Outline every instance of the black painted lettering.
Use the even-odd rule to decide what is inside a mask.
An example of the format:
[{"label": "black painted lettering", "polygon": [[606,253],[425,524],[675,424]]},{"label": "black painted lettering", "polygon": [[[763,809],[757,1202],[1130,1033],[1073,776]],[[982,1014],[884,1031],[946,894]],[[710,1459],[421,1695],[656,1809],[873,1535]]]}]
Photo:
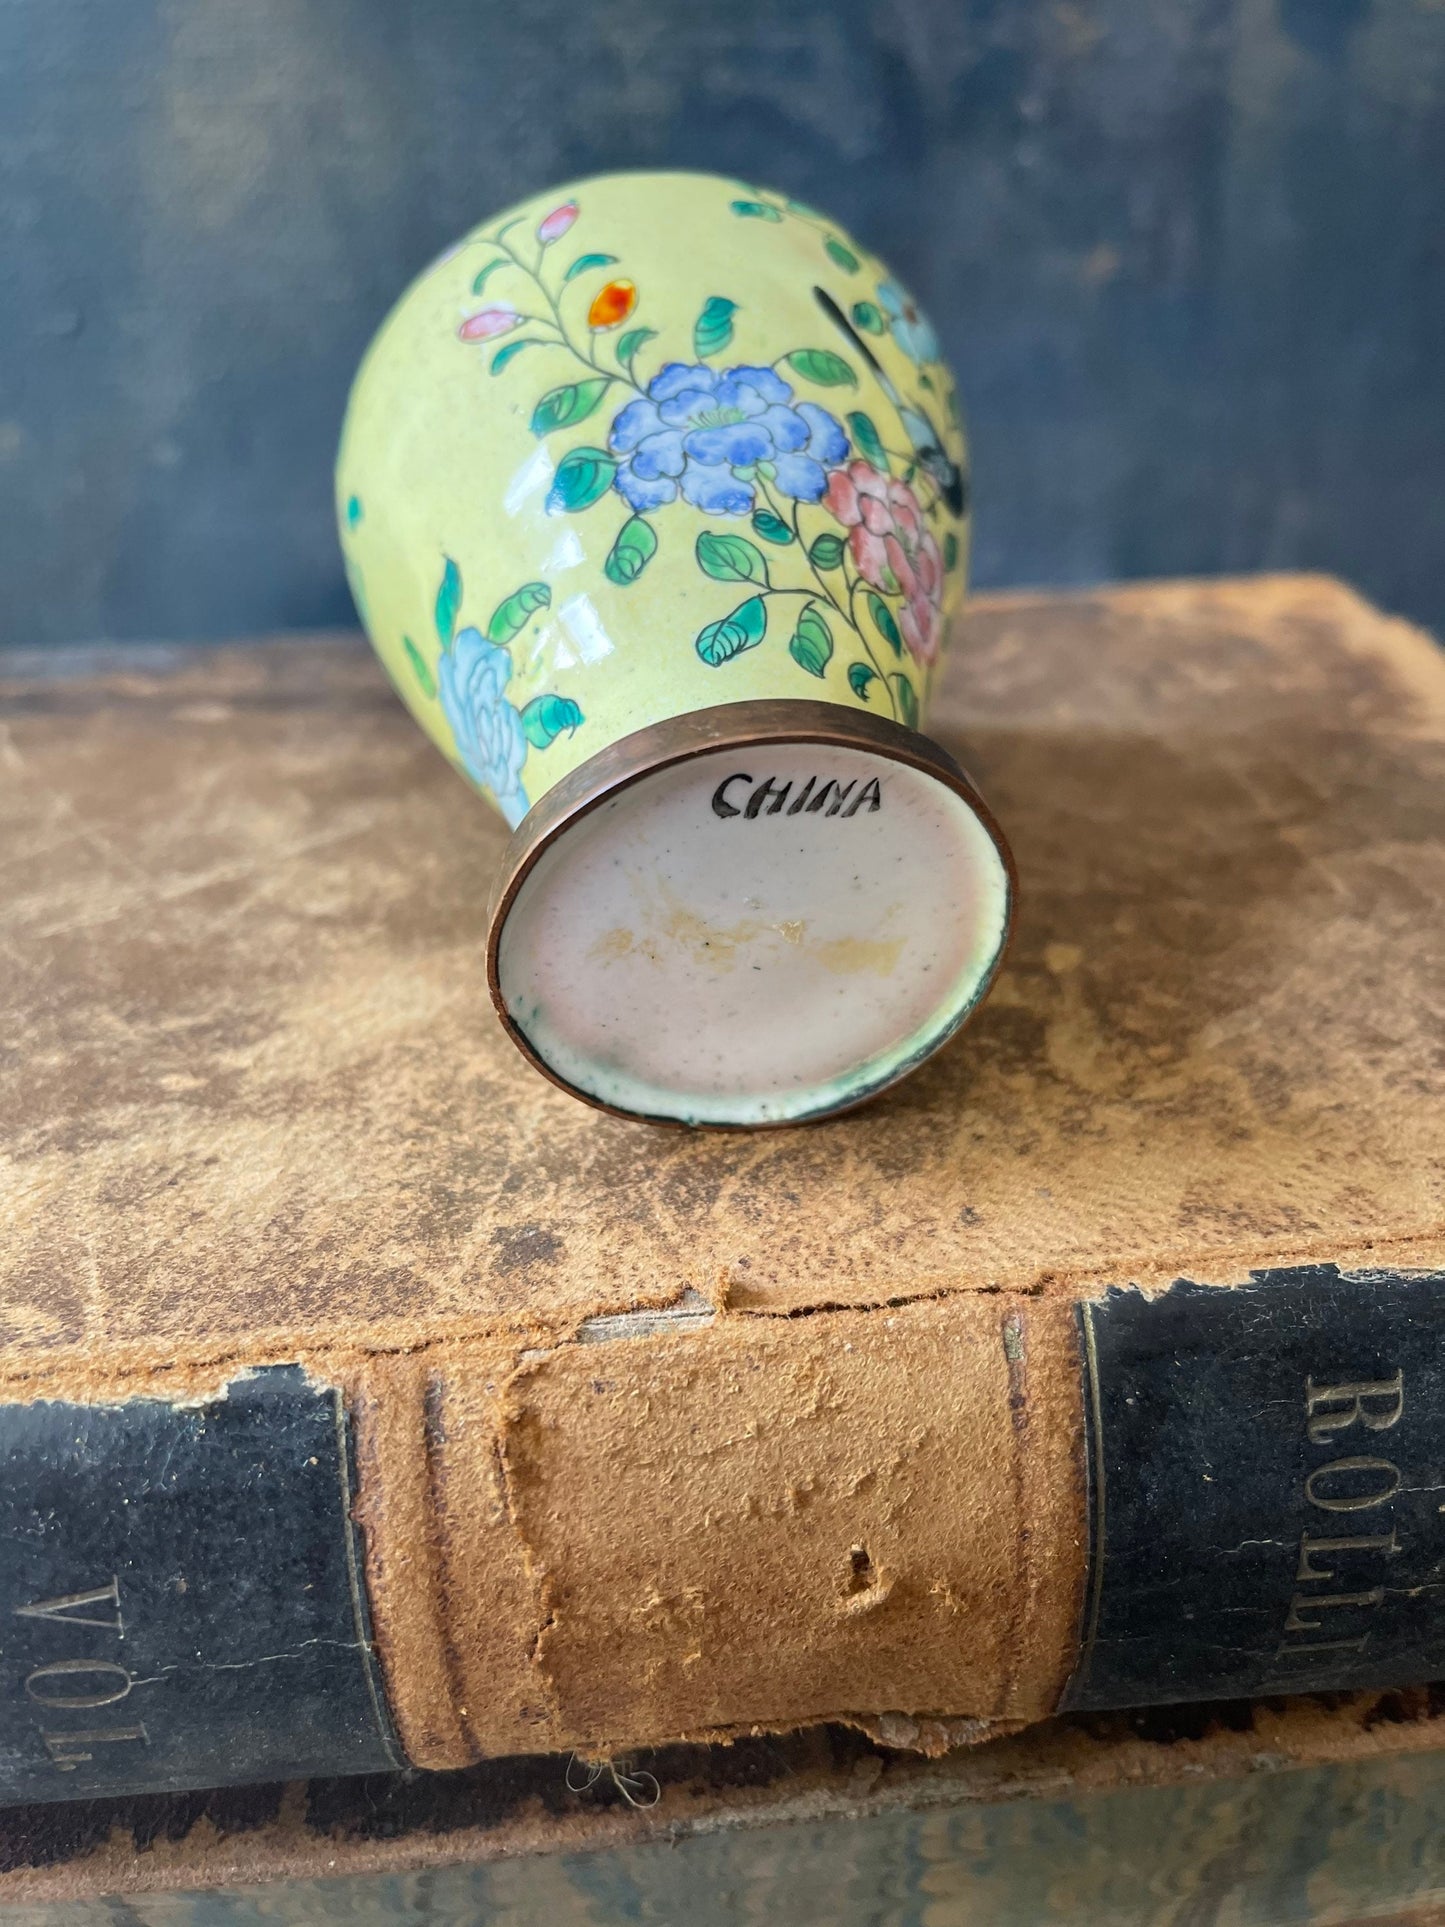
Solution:
[{"label": "black painted lettering", "polygon": [[866,805],[870,812],[877,812],[881,807],[881,789],[877,777],[871,777],[843,813],[845,817],[853,817]]},{"label": "black painted lettering", "polygon": [[[112,1704],[127,1697],[134,1684],[134,1677],[126,1667],[110,1661],[77,1659],[52,1662],[31,1672],[25,1682],[26,1693],[38,1703],[53,1708],[92,1709]],[[36,1682],[53,1682],[73,1679],[78,1680],[89,1675],[93,1680],[108,1679],[114,1684],[99,1691],[39,1690]]]},{"label": "black painted lettering", "polygon": [[727,792],[732,785],[739,782],[751,783],[753,779],[745,773],[736,773],[723,780],[714,792],[711,801],[711,806],[714,813],[721,818],[735,817],[742,813],[740,808],[728,801]]},{"label": "black painted lettering", "polygon": [[[1310,1503],[1327,1511],[1348,1512],[1369,1509],[1388,1501],[1399,1488],[1402,1476],[1398,1468],[1387,1460],[1365,1456],[1339,1458],[1315,1469],[1305,1481],[1305,1494]],[[1335,1496],[1321,1495],[1320,1482],[1353,1472],[1386,1475],[1389,1482],[1375,1489],[1356,1492],[1348,1490]]]},{"label": "black painted lettering", "polygon": [[714,791],[710,800],[713,813],[721,818],[741,817],[752,821],[763,815],[825,814],[829,817],[852,818],[862,811],[875,812],[882,808],[881,780],[875,776],[859,784],[857,777],[846,782],[831,778],[821,780],[810,774],[806,779],[770,774],[759,780],[744,801],[739,785],[753,785],[756,781],[750,774],[735,771],[723,780]]},{"label": "black painted lettering", "polygon": [[[17,1607],[16,1616],[50,1620],[66,1625],[104,1628],[123,1637],[124,1629],[120,1608],[117,1577],[113,1577],[107,1586],[60,1596]],[[103,1616],[82,1610],[99,1606],[109,1604],[115,1610]]]},{"label": "black painted lettering", "polygon": [[791,789],[791,782],[786,780],[779,784],[776,778],[768,776],[757,787],[750,798],[745,811],[747,819],[754,819],[761,813],[765,800],[772,799],[768,814],[776,814],[781,810]]},{"label": "black painted lettering", "polygon": [[1295,1576],[1297,1582],[1317,1581],[1330,1582],[1335,1578],[1334,1567],[1320,1568],[1312,1564],[1316,1554],[1335,1554],[1352,1551],[1381,1551],[1391,1555],[1399,1551],[1396,1530],[1393,1526],[1388,1534],[1314,1538],[1307,1533],[1302,1535],[1299,1562]]},{"label": "black painted lettering", "polygon": [[1323,1443],[1332,1434],[1359,1423],[1373,1432],[1393,1428],[1403,1413],[1403,1371],[1397,1371],[1391,1380],[1365,1381],[1319,1386],[1309,1377],[1306,1381],[1307,1434],[1312,1443]]}]

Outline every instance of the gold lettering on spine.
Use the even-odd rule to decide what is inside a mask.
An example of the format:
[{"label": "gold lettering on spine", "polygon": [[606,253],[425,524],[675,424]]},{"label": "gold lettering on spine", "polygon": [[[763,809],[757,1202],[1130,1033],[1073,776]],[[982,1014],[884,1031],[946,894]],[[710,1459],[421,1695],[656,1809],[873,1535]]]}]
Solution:
[{"label": "gold lettering on spine", "polygon": [[[1388,1430],[1400,1421],[1404,1404],[1402,1371],[1397,1371],[1392,1379],[1385,1381],[1365,1381],[1317,1387],[1311,1377],[1306,1380],[1307,1435],[1312,1443],[1323,1443],[1333,1434],[1358,1422],[1371,1431]],[[1377,1401],[1386,1401],[1384,1409],[1372,1409]]]},{"label": "gold lettering on spine", "polygon": [[[135,1682],[128,1668],[110,1660],[76,1659],[51,1662],[32,1671],[25,1681],[25,1692],[38,1703],[51,1708],[92,1709],[112,1704],[128,1696]],[[120,1681],[99,1691],[39,1690],[36,1683],[86,1677],[94,1679],[107,1678]]]},{"label": "gold lettering on spine", "polygon": [[1316,1568],[1312,1563],[1314,1555],[1359,1550],[1375,1550],[1393,1553],[1399,1550],[1396,1530],[1393,1526],[1388,1534],[1322,1538],[1313,1538],[1308,1533],[1302,1534],[1299,1563],[1295,1575],[1297,1583],[1308,1581],[1331,1582],[1335,1576],[1333,1568]]},{"label": "gold lettering on spine", "polygon": [[1305,1611],[1316,1612],[1326,1609],[1348,1607],[1377,1606],[1383,1602],[1385,1596],[1384,1587],[1375,1587],[1364,1591],[1319,1595],[1295,1595],[1291,1602],[1290,1612],[1284,1626],[1285,1633],[1322,1630],[1319,1619],[1303,1617]]},{"label": "gold lettering on spine", "polygon": [[[1398,1468],[1388,1460],[1366,1456],[1355,1456],[1335,1460],[1312,1471],[1305,1482],[1305,1495],[1311,1504],[1328,1511],[1347,1512],[1370,1509],[1387,1501],[1399,1488],[1402,1476]],[[1321,1494],[1319,1487],[1320,1481],[1347,1471],[1385,1474],[1388,1482],[1376,1490],[1331,1496]]]},{"label": "gold lettering on spine", "polygon": [[[51,1711],[78,1712],[113,1706],[128,1698],[138,1680],[127,1667],[112,1659],[73,1657],[57,1659],[33,1668],[24,1681],[24,1691],[32,1702]],[[14,1609],[17,1617],[39,1621],[58,1634],[79,1627],[97,1628],[123,1640],[126,1630],[116,1574],[105,1584],[31,1602]],[[151,1744],[144,1722],[56,1731],[41,1729],[39,1736],[54,1767],[61,1772],[73,1772],[78,1765],[94,1760],[93,1747],[124,1742]]]},{"label": "gold lettering on spine", "polygon": [[[1373,1433],[1387,1432],[1399,1424],[1405,1409],[1403,1370],[1388,1378],[1360,1378],[1322,1384],[1306,1377],[1304,1407],[1305,1438],[1311,1446],[1333,1445],[1339,1436],[1356,1426]],[[1325,1654],[1362,1653],[1369,1639],[1368,1631],[1349,1638],[1301,1641],[1291,1636],[1324,1630],[1323,1613],[1369,1611],[1382,1606],[1388,1593],[1382,1583],[1351,1590],[1294,1591],[1273,1664],[1291,1666]],[[1352,1454],[1331,1459],[1307,1472],[1302,1493],[1307,1503],[1327,1513],[1367,1512],[1390,1502],[1400,1490],[1404,1476],[1392,1460],[1368,1454]],[[1387,1530],[1340,1536],[1301,1535],[1295,1587],[1336,1584],[1337,1562],[1345,1554],[1394,1556],[1400,1549],[1396,1524]]]},{"label": "gold lettering on spine", "polygon": [[1364,1633],[1355,1639],[1280,1646],[1274,1655],[1275,1663],[1290,1661],[1298,1657],[1331,1652],[1360,1652],[1365,1645],[1368,1635]]},{"label": "gold lettering on spine", "polygon": [[[63,1624],[98,1627],[124,1637],[124,1627],[121,1615],[117,1578],[113,1576],[107,1586],[63,1595],[15,1608],[16,1616],[52,1620]],[[97,1606],[108,1602],[114,1609],[112,1613],[103,1617],[77,1610]]]},{"label": "gold lettering on spine", "polygon": [[67,1733],[42,1732],[41,1737],[52,1762],[63,1772],[74,1771],[78,1764],[93,1760],[94,1754],[88,1749],[96,1745],[130,1741],[149,1745],[149,1736],[143,1722],[131,1726],[108,1729],[82,1729]]}]

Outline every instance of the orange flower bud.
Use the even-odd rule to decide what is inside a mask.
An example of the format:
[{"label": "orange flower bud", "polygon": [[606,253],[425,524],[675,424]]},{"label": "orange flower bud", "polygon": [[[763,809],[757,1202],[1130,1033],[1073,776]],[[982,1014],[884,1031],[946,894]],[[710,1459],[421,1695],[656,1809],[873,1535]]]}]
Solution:
[{"label": "orange flower bud", "polygon": [[630,280],[620,279],[609,282],[598,292],[588,311],[587,320],[590,329],[600,331],[615,328],[630,316],[637,304],[637,289]]}]

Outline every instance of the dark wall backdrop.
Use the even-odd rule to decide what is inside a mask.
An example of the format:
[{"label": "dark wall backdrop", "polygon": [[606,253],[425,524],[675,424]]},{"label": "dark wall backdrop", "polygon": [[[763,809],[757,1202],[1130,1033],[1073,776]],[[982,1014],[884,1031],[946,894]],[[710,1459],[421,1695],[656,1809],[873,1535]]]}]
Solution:
[{"label": "dark wall backdrop", "polygon": [[217,635],[351,620],[330,522],[329,464],[350,371],[393,295],[452,235],[508,200],[567,176],[616,165],[681,164],[741,174],[823,204],[891,257],[931,307],[960,373],[974,441],[979,582],[1068,583],[1145,573],[1321,565],[1347,575],[1386,605],[1439,625],[1445,613],[1445,0],[0,0],[0,639],[12,642]]}]

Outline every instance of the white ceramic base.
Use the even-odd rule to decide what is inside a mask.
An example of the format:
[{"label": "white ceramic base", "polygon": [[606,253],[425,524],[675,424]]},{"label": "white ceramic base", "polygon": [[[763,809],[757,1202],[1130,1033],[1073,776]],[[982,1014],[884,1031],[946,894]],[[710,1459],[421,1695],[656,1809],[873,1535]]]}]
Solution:
[{"label": "white ceramic base", "polygon": [[502,1007],[528,1048],[558,1080],[601,1104],[641,1116],[690,1124],[755,1126],[810,1119],[852,1105],[903,1075],[957,1028],[987,985],[1002,949],[1009,917],[1010,880],[993,836],[963,795],[928,771],[869,748],[777,740],[746,747],[729,746],[651,771],[570,822],[533,863],[507,909],[497,945],[496,976]]}]

